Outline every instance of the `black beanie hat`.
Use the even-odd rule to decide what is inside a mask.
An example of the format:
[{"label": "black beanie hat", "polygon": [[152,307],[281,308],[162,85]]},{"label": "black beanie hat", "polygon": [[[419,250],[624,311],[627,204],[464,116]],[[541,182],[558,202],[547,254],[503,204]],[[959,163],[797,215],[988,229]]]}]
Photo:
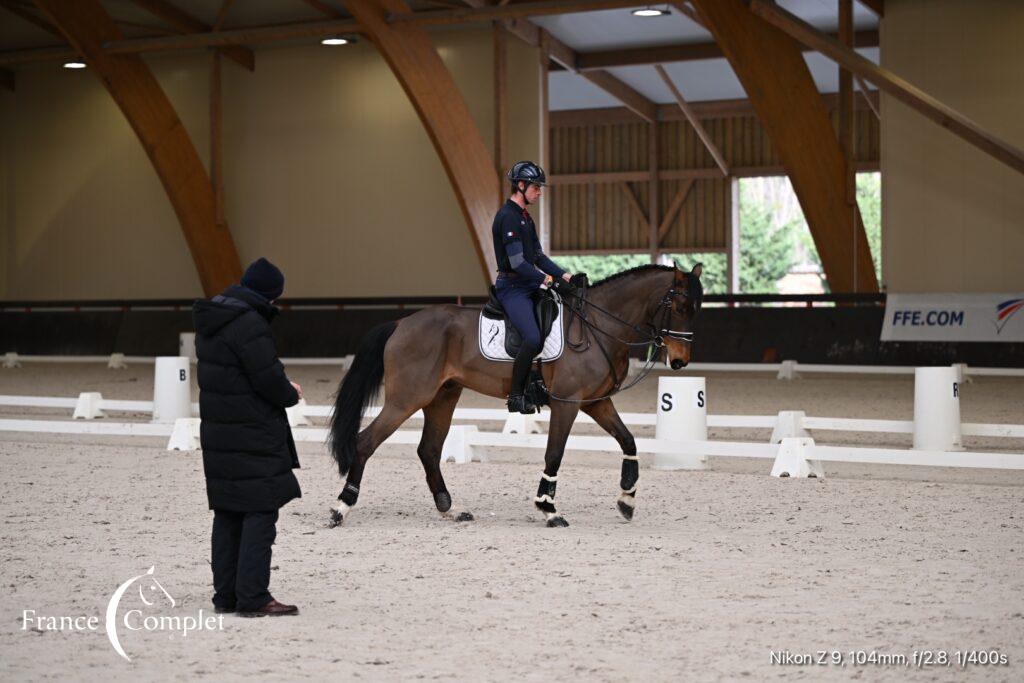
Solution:
[{"label": "black beanie hat", "polygon": [[241,280],[241,284],[261,295],[269,301],[273,301],[283,294],[285,278],[281,271],[273,264],[265,258],[261,257],[248,266]]}]

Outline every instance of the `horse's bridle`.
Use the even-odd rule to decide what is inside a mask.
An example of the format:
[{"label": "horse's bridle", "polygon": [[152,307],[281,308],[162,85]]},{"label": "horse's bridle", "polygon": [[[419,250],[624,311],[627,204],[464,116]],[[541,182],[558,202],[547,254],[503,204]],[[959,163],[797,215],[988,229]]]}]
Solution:
[{"label": "horse's bridle", "polygon": [[[692,344],[695,334],[691,332],[671,329],[671,320],[673,305],[678,298],[689,299],[697,297],[688,279],[688,287],[686,292],[677,291],[675,280],[662,298],[646,326],[651,330],[644,330],[586,299],[587,290],[583,287],[571,306],[567,306],[569,313],[580,321],[581,337],[576,343],[567,338],[567,343],[572,351],[582,353],[590,348],[590,341],[586,333],[587,328],[628,347],[648,346],[648,356],[644,366],[636,378],[626,385],[622,385],[610,355],[595,333],[594,339],[608,364],[613,381],[612,390],[604,396],[590,399],[571,399],[556,396],[544,388],[550,398],[561,402],[590,403],[600,401],[633,387],[645,378],[652,370],[658,354],[651,351],[665,347],[665,338]],[[605,331],[587,319],[587,308],[592,308],[633,331],[641,337],[640,342],[630,342]],[[653,323],[660,317],[659,325]],[[566,332],[571,328],[571,319]]]}]

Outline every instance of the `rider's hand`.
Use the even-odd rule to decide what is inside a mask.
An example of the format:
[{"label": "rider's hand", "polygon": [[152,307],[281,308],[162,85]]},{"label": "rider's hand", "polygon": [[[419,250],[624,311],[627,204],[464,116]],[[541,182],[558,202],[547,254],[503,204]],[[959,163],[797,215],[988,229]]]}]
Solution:
[{"label": "rider's hand", "polygon": [[578,289],[568,280],[561,279],[554,281],[554,288],[559,294],[563,295],[578,296]]},{"label": "rider's hand", "polygon": [[566,272],[562,274],[562,279],[566,281],[567,282],[572,282],[572,274]]},{"label": "rider's hand", "polygon": [[294,387],[300,399],[303,398],[303,392],[301,387],[298,383],[289,380],[291,385]]}]

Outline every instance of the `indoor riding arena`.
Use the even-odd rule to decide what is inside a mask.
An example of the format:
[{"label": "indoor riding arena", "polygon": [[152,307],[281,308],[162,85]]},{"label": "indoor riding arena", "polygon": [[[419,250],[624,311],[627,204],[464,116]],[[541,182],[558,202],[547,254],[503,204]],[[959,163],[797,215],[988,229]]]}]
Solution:
[{"label": "indoor riding arena", "polygon": [[0,615],[0,676],[5,680],[474,680],[493,681],[1024,680],[1024,30],[1024,3],[1008,0],[692,0],[648,5],[614,0],[0,0]]}]

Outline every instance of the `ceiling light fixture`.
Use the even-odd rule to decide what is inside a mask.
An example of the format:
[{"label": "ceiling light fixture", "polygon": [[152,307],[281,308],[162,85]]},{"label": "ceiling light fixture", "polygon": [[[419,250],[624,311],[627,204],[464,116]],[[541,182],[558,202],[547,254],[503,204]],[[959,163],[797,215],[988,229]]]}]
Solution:
[{"label": "ceiling light fixture", "polygon": [[77,62],[71,61],[72,62],[67,62],[62,65],[66,69],[82,69],[86,68],[86,64],[81,62]]},{"label": "ceiling light fixture", "polygon": [[642,17],[656,17],[665,16],[671,14],[670,10],[666,9],[655,8],[651,6],[646,6],[648,7],[635,9],[631,12],[633,16]]},{"label": "ceiling light fixture", "polygon": [[321,44],[331,46],[352,44],[357,42],[357,37],[350,35],[344,35],[340,36],[333,36],[326,38],[321,41]]}]

